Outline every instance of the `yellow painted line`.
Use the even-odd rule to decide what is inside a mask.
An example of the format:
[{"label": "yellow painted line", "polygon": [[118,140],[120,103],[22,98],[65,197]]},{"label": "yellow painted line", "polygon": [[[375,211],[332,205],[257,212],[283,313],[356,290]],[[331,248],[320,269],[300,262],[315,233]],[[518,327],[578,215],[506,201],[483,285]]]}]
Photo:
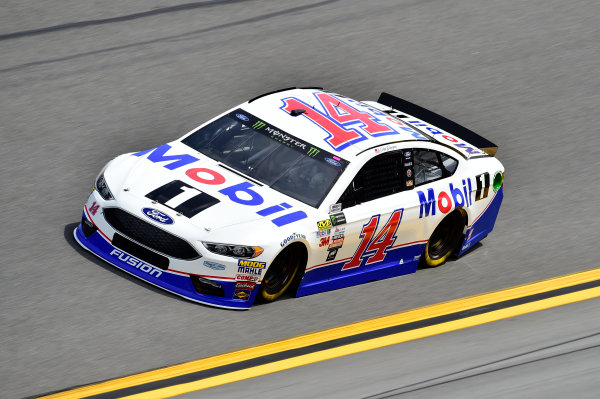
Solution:
[{"label": "yellow painted line", "polygon": [[[600,268],[599,268],[502,290],[428,306],[374,319],[368,320],[266,344],[248,348],[233,352],[120,378],[61,392],[43,397],[49,399],[73,399],[87,397],[160,380],[231,364],[259,357],[349,336],[444,315],[508,300],[536,294],[600,279]],[[235,373],[245,373],[250,369]],[[494,313],[490,312],[480,317]]]},{"label": "yellow painted line", "polygon": [[168,387],[124,397],[121,399],[157,399],[167,398],[264,375],[335,358],[358,353],[404,342],[491,322],[524,314],[597,297],[600,297],[600,287],[586,290],[534,302],[516,306],[458,320],[372,339],[274,362],[197,381]]}]

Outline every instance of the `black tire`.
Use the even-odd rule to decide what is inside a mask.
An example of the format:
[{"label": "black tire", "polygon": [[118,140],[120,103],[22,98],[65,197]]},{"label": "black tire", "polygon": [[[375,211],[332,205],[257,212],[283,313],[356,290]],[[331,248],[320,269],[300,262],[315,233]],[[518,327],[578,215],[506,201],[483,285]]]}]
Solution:
[{"label": "black tire", "polygon": [[426,266],[435,267],[442,265],[455,250],[460,242],[465,224],[465,220],[460,211],[454,211],[440,222],[432,234],[426,245],[423,256],[423,261]]},{"label": "black tire", "polygon": [[258,295],[260,299],[266,302],[272,302],[281,296],[297,279],[301,268],[306,261],[306,252],[302,244],[293,244],[286,248],[277,256],[268,269],[266,274],[262,281]]}]

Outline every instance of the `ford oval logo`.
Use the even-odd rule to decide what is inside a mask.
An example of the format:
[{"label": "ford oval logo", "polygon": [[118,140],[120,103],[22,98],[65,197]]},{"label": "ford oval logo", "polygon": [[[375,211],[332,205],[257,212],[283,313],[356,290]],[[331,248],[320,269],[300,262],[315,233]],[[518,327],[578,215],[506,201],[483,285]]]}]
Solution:
[{"label": "ford oval logo", "polygon": [[236,117],[239,118],[240,120],[247,121],[245,122],[249,121],[249,118],[245,115],[238,113],[237,112]]},{"label": "ford oval logo", "polygon": [[326,157],[328,158],[325,158],[325,161],[332,165],[339,167],[341,166],[341,163],[334,159],[330,158]]},{"label": "ford oval logo", "polygon": [[152,219],[157,222],[164,224],[173,224],[174,220],[166,214],[156,209],[150,208],[143,208],[142,211],[148,218]]}]

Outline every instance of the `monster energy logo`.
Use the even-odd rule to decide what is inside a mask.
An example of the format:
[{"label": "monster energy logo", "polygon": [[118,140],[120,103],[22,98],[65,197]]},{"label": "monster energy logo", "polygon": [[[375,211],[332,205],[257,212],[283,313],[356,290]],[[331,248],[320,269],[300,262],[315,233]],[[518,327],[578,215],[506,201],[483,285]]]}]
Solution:
[{"label": "monster energy logo", "polygon": [[307,155],[311,157],[314,157],[321,151],[316,148],[312,147],[311,147],[307,153]]},{"label": "monster energy logo", "polygon": [[252,126],[253,130],[254,129],[260,130],[262,128],[266,125],[265,123],[261,121],[256,121]]}]

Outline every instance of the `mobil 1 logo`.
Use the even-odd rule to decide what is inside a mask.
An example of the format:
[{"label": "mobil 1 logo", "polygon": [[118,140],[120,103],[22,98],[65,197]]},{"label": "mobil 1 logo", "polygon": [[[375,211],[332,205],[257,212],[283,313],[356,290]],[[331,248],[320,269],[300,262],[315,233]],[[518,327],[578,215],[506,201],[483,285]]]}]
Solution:
[{"label": "mobil 1 logo", "polygon": [[162,204],[187,217],[190,218],[221,201],[179,180],[175,180],[154,190],[146,195],[147,198]]}]

